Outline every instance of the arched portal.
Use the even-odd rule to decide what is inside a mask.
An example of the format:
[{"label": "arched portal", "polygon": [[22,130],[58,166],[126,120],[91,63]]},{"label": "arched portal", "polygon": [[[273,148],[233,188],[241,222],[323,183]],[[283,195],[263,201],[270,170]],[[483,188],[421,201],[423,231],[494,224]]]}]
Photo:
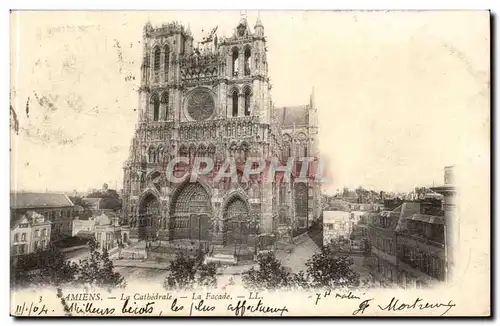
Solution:
[{"label": "arched portal", "polygon": [[197,183],[186,183],[179,191],[175,193],[172,201],[170,217],[170,237],[172,240],[179,239],[187,239],[203,241],[208,241],[210,237],[210,231],[211,225],[209,217],[211,214],[211,207],[210,198],[208,194],[201,184]]},{"label": "arched portal", "polygon": [[139,232],[139,239],[144,240],[149,240],[155,238],[158,230],[161,224],[161,208],[159,200],[152,194],[147,194],[143,199],[139,207],[139,218],[138,222]]},{"label": "arched portal", "polygon": [[225,208],[223,214],[224,226],[223,241],[223,245],[248,245],[248,236],[250,233],[250,219],[248,207],[244,201],[239,197],[237,196],[230,199]]}]

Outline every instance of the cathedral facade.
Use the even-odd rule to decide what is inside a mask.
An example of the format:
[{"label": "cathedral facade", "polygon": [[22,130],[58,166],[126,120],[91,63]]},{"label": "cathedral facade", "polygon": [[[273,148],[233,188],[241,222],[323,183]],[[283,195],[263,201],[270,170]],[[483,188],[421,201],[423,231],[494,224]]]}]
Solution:
[{"label": "cathedral facade", "polygon": [[[319,157],[317,115],[312,94],[308,105],[275,109],[271,97],[271,88],[268,72],[266,39],[262,22],[258,19],[252,31],[243,17],[230,37],[217,37],[215,28],[196,48],[191,30],[175,22],[153,28],[148,21],[143,30],[143,56],[139,94],[139,119],[130,148],[129,157],[124,166],[122,223],[130,225],[130,238],[138,240],[158,239],[167,241],[186,240],[205,242],[221,246],[242,245],[254,246],[263,235],[283,242],[302,230],[307,229],[319,215],[320,184],[314,180],[297,181],[295,171],[289,181],[277,176],[273,182],[263,182],[259,175],[249,180],[240,179],[235,183],[228,177],[216,181],[214,176],[228,156],[238,163],[238,176],[242,174],[241,166],[251,157],[265,158],[276,157],[285,165],[291,157]],[[166,176],[168,163],[179,156],[191,163],[198,157],[207,157],[214,161],[214,172],[199,175],[194,183],[189,177],[182,182],[173,182]],[[177,164],[173,174],[180,176],[190,172],[193,168],[188,164]]]}]

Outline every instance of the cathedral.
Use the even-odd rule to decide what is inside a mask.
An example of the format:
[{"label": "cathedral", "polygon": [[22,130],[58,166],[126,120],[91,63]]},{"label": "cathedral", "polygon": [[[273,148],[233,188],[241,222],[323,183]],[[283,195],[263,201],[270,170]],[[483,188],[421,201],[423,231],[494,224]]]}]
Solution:
[{"label": "cathedral", "polygon": [[[313,91],[306,105],[278,108],[273,105],[268,69],[266,38],[262,21],[258,18],[252,31],[246,17],[242,17],[230,37],[218,37],[216,28],[195,46],[191,30],[174,21],[155,28],[148,22],[143,29],[143,53],[139,94],[139,118],[130,147],[129,156],[124,165],[122,223],[130,227],[130,240],[155,240],[171,242],[186,240],[224,247],[236,245],[254,248],[260,245],[260,239],[287,242],[295,235],[305,231],[319,216],[320,183],[309,179],[298,182],[296,170],[301,168],[294,163],[292,177],[288,180],[277,175],[273,182],[263,182],[259,174],[252,179],[235,182],[225,178],[216,181],[213,173],[201,174],[194,183],[188,178],[180,183],[171,182],[166,176],[167,164],[174,158],[183,157],[192,163],[196,157],[210,157],[218,169],[228,156],[240,163],[251,157],[269,158],[276,157],[285,165],[290,157],[307,157],[318,158],[318,123]],[[182,175],[189,172],[192,167],[180,164],[175,166],[174,175]],[[243,173],[239,163],[237,174]]]}]

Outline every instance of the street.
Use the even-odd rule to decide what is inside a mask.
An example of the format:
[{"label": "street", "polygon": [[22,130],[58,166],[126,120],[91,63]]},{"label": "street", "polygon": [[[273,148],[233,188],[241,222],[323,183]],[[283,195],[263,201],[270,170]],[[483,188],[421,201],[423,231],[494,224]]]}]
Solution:
[{"label": "street", "polygon": [[302,270],[305,271],[306,269],[305,263],[311,258],[314,253],[320,249],[320,248],[317,244],[316,238],[322,233],[316,230],[312,230],[307,233],[297,237],[296,238],[292,251],[288,253],[282,250],[276,252],[276,256],[282,263],[286,267],[290,268],[292,272],[296,273]]},{"label": "street", "polygon": [[[289,268],[292,272],[296,273],[300,271],[304,271],[308,268],[305,265],[308,260],[320,249],[322,234],[321,230],[317,230],[313,229],[306,234],[296,237],[293,249],[290,253],[281,250],[276,253],[276,257],[281,261],[284,266]],[[351,255],[354,261],[352,268],[359,273],[361,278],[368,277],[369,273],[366,267],[363,266],[363,256],[355,255]]]},{"label": "street", "polygon": [[[320,248],[322,241],[322,230],[313,229],[306,233],[299,236],[294,239],[294,244],[290,246],[288,252],[284,250],[277,250],[276,257],[282,262],[283,266],[287,267],[291,272],[296,273],[300,271],[306,271],[306,263]],[[164,266],[154,266],[156,262],[150,261],[141,263],[149,266],[126,266],[121,259],[120,261],[116,261],[115,270],[123,275],[126,280],[145,279],[157,283],[162,283],[167,274]],[[363,265],[363,256],[352,255],[354,262],[352,268],[359,273],[361,278],[369,276],[369,271]],[[88,254],[89,248],[81,248],[76,250],[64,253],[69,260],[77,263],[79,260],[85,258]],[[233,274],[226,270],[224,274]],[[234,266],[233,269],[238,267]]]}]

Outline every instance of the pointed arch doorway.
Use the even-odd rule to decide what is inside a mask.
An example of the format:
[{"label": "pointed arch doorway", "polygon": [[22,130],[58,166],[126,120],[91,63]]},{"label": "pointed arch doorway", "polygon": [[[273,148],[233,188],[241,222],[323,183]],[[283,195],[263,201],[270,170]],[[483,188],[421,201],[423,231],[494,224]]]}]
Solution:
[{"label": "pointed arch doorway", "polygon": [[211,204],[209,195],[200,183],[187,183],[174,194],[171,207],[170,222],[170,239],[175,240],[186,239],[202,241],[209,241],[211,237],[211,224],[210,220],[211,212]]},{"label": "pointed arch doorway", "polygon": [[247,246],[249,243],[249,236],[251,232],[250,225],[250,216],[248,207],[244,200],[237,196],[230,199],[226,205],[223,214],[223,223],[224,227],[223,236],[223,245],[226,246],[234,245]]},{"label": "pointed arch doorway", "polygon": [[157,232],[160,227],[161,223],[161,206],[159,201],[157,197],[150,193],[148,193],[143,199],[139,207],[139,220],[138,222],[139,226],[138,231],[140,240],[149,240],[155,237]]}]

